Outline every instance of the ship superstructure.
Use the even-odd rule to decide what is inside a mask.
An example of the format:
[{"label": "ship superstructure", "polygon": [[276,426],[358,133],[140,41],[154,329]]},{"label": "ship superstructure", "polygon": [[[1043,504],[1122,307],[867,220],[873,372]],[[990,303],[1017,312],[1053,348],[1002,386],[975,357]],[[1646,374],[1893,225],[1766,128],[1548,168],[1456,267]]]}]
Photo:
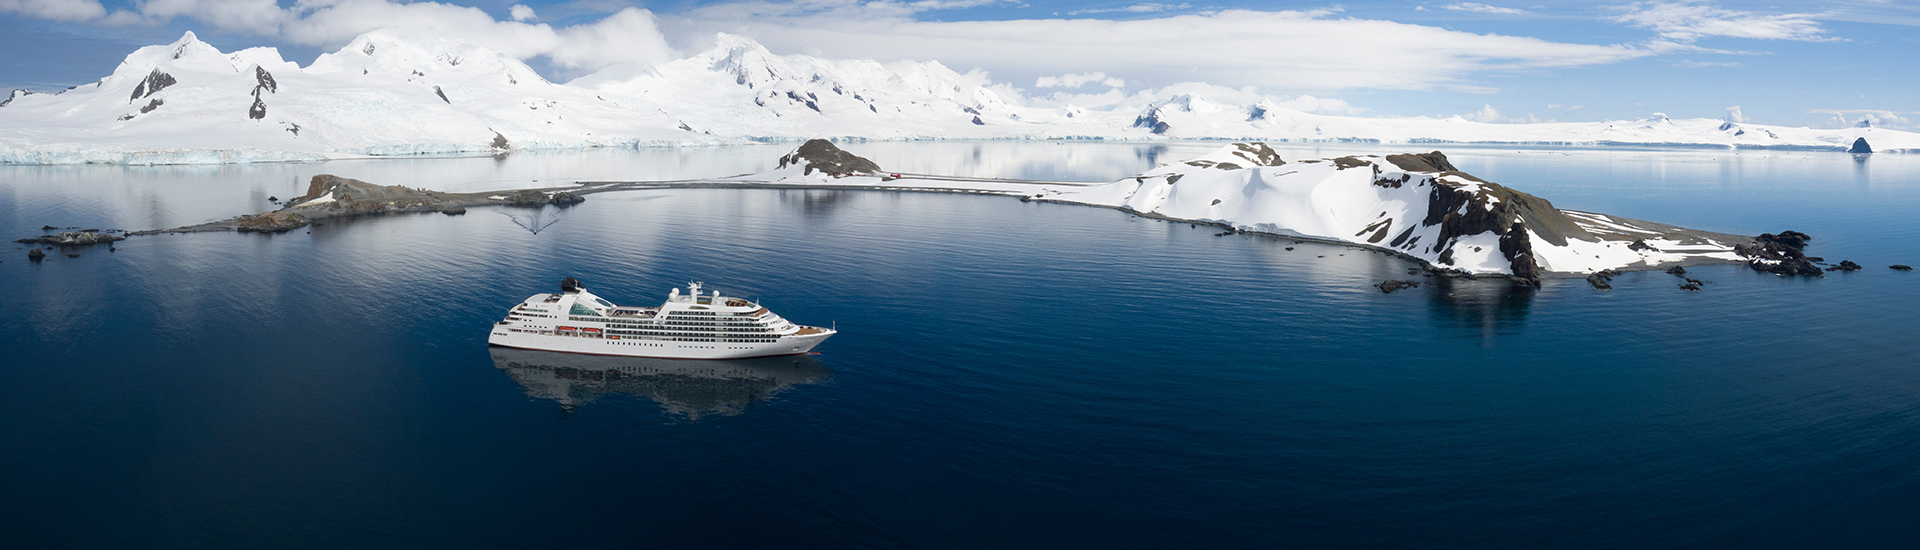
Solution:
[{"label": "ship superstructure", "polygon": [[537,294],[508,310],[506,318],[496,324],[489,338],[489,344],[515,348],[588,354],[691,359],[728,359],[805,353],[837,332],[832,329],[794,324],[752,301],[722,296],[718,290],[703,295],[701,283],[690,283],[686,295],[674,288],[660,307],[620,307],[587,291],[580,282],[568,276],[561,284],[562,293]]}]

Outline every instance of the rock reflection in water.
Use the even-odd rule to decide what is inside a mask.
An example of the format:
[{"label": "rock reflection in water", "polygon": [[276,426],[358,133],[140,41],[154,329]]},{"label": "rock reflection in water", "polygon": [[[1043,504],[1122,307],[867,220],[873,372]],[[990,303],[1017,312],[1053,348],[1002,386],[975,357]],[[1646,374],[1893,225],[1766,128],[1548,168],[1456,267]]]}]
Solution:
[{"label": "rock reflection in water", "polygon": [[1445,329],[1477,329],[1484,348],[1492,348],[1496,335],[1519,335],[1536,289],[1501,279],[1482,279],[1478,280],[1435,277],[1430,279],[1430,310],[1436,326]]},{"label": "rock reflection in water", "polygon": [[802,190],[779,190],[779,200],[784,204],[795,205],[808,217],[824,217],[831,214],[847,197],[848,191],[837,190],[800,189]]},{"label": "rock reflection in water", "polygon": [[495,364],[536,398],[557,400],[568,411],[610,393],[625,393],[657,401],[667,413],[695,419],[708,414],[738,415],[754,404],[772,400],[776,395],[796,385],[822,383],[829,379],[832,372],[811,355],[719,360],[686,360],[582,355],[495,347],[490,349]]}]

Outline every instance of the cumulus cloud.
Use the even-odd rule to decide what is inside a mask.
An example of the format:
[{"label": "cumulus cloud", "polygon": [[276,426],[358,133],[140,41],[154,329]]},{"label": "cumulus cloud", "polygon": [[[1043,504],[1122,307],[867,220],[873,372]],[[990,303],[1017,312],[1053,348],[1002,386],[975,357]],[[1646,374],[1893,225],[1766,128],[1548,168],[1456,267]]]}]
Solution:
[{"label": "cumulus cloud", "polygon": [[1825,35],[1817,20],[1821,14],[1796,13],[1771,15],[1721,8],[1699,0],[1683,0],[1677,2],[1661,1],[1639,2],[1620,8],[1623,13],[1613,18],[1615,22],[1654,31],[1664,38],[1688,43],[1706,37],[1720,37],[1821,42],[1839,40]]},{"label": "cumulus cloud", "polygon": [[1731,106],[1726,109],[1727,114],[1724,120],[1728,122],[1739,123],[1748,123],[1749,119],[1745,117],[1740,106]]},{"label": "cumulus cloud", "polygon": [[1490,105],[1486,105],[1481,109],[1473,113],[1459,116],[1467,120],[1488,123],[1537,123],[1542,121],[1536,115],[1529,113],[1523,117],[1505,116],[1498,110]]},{"label": "cumulus cloud", "polygon": [[[797,4],[747,3],[708,5],[683,16],[668,16],[667,29],[689,43],[720,30],[750,36],[776,51],[805,52],[828,57],[937,60],[949,66],[987,69],[1002,80],[1023,81],[1070,72],[1120,73],[1148,87],[1184,81],[1206,81],[1235,87],[1252,85],[1288,94],[1360,89],[1422,89],[1490,90],[1480,77],[1499,72],[1607,64],[1662,53],[1644,46],[1569,44],[1534,38],[1471,33],[1420,25],[1339,16],[1335,10],[1293,11],[1230,10],[1129,20],[1081,19],[1038,19],[1003,21],[926,21],[886,14],[899,7],[840,0],[819,0],[822,6],[811,11]],[[862,24],[851,33],[844,22],[855,17]]]},{"label": "cumulus cloud", "polygon": [[1806,111],[1810,114],[1827,114],[1833,116],[1822,125],[1830,127],[1848,127],[1857,126],[1864,122],[1874,127],[1894,129],[1911,129],[1914,123],[1906,116],[1920,113],[1882,110],[1848,109],[1815,109]]},{"label": "cumulus cloud", "polygon": [[1449,10],[1504,15],[1522,15],[1531,13],[1524,10],[1512,8],[1500,7],[1477,3],[1465,2],[1446,5],[1444,8]]},{"label": "cumulus cloud", "polygon": [[107,11],[98,0],[0,0],[0,12],[18,14],[43,19],[59,21],[86,21],[106,17]]},{"label": "cumulus cloud", "polygon": [[1035,86],[1042,88],[1060,87],[1069,88],[1078,88],[1090,83],[1097,82],[1105,86],[1117,88],[1125,86],[1125,81],[1118,78],[1111,78],[1102,72],[1090,72],[1088,73],[1073,73],[1057,76],[1044,76],[1037,79]]},{"label": "cumulus cloud", "polygon": [[509,12],[511,18],[515,21],[525,21],[537,19],[537,15],[533,9],[525,5],[517,4],[510,7]]}]

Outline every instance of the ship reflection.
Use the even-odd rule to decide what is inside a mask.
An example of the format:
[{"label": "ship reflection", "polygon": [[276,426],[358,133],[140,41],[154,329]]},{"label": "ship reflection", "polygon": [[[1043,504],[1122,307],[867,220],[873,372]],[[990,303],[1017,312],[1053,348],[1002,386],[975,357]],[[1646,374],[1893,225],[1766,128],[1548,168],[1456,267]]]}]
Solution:
[{"label": "ship reflection", "polygon": [[1474,280],[1436,277],[1431,279],[1429,310],[1436,326],[1465,333],[1476,333],[1485,348],[1493,347],[1496,337],[1520,333],[1536,290],[1532,287],[1517,285],[1505,280],[1494,279]]},{"label": "ship reflection", "polygon": [[810,355],[718,360],[687,360],[583,355],[494,347],[490,349],[495,364],[536,398],[555,400],[569,411],[609,393],[626,393],[655,401],[669,414],[695,419],[712,414],[727,416],[742,414],[752,405],[774,399],[776,395],[796,385],[823,383],[831,377],[831,371]]}]

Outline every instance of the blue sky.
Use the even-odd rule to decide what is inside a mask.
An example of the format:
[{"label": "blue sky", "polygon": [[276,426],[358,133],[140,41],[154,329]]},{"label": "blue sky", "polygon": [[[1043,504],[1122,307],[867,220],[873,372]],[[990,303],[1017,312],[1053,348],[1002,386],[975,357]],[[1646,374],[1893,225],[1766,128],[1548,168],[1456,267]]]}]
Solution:
[{"label": "blue sky", "polygon": [[1677,118],[1736,116],[1764,124],[1831,126],[1869,118],[1882,127],[1920,128],[1920,3],[1887,1],[1807,2],[1662,1],[1605,3],[1567,2],[1160,3],[1076,1],[927,0],[898,2],[848,0],[768,1],[485,0],[453,3],[382,0],[0,0],[0,86],[48,90],[89,82],[110,73],[119,60],[138,46],[171,42],[187,29],[224,50],[270,45],[300,64],[381,26],[458,37],[516,55],[560,82],[615,63],[652,63],[689,55],[712,45],[714,32],[732,32],[756,39],[774,51],[844,58],[937,60],[957,70],[977,69],[1032,96],[1146,92],[1196,82],[1284,97],[1310,96],[1324,111],[1373,116],[1463,116],[1490,121],[1634,119],[1659,111]]}]

